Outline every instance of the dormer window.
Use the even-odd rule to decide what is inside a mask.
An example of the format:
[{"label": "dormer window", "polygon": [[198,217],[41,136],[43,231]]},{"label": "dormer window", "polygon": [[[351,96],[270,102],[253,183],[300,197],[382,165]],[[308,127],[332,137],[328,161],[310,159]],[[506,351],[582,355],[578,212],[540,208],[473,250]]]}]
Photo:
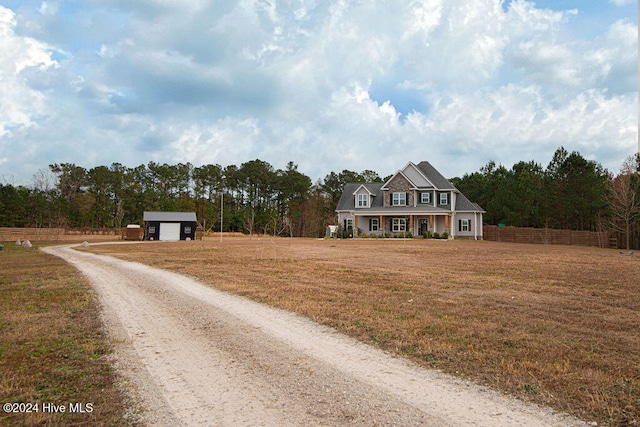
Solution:
[{"label": "dormer window", "polygon": [[365,208],[369,206],[368,199],[368,195],[366,194],[358,194],[357,197],[357,202],[356,206],[359,208]]}]

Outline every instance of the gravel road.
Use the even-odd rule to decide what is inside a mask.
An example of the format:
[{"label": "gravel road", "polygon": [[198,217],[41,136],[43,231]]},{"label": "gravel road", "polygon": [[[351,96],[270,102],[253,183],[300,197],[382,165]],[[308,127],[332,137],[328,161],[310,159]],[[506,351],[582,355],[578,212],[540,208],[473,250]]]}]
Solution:
[{"label": "gravel road", "polygon": [[134,391],[146,425],[282,426],[351,425],[418,426],[585,426],[581,421],[506,397],[487,389],[415,365],[353,340],[299,316],[218,291],[192,278],[143,265],[76,250],[69,245],[42,249],[71,263],[89,279],[102,304],[104,320],[116,346],[116,365]]}]

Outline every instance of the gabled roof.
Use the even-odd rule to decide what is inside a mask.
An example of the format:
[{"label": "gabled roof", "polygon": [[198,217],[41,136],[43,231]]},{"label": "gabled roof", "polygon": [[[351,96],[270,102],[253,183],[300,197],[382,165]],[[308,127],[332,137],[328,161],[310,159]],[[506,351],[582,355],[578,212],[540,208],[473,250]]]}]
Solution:
[{"label": "gabled roof", "polygon": [[455,211],[464,211],[481,212],[486,213],[477,203],[470,202],[463,193],[458,192],[456,198],[456,202]]},{"label": "gabled roof", "polygon": [[364,188],[371,196],[375,196],[376,194],[369,189],[366,184],[361,184],[360,186],[356,188],[357,189],[353,192],[353,196],[354,195],[359,192],[361,188]]},{"label": "gabled roof", "polygon": [[381,188],[384,190],[388,189],[387,185],[394,179],[396,178],[396,176],[400,175],[410,183],[411,187],[411,189],[417,189],[417,187],[410,178],[405,175],[402,170],[400,170],[395,173],[392,177],[383,184]]},{"label": "gabled roof", "polygon": [[[350,210],[355,209],[355,199],[354,195],[363,185],[370,194],[375,195],[381,194],[382,183],[346,183],[337,206],[336,210]],[[371,197],[370,202],[370,208],[379,208],[383,206],[383,197]]]},{"label": "gabled roof", "polygon": [[410,179],[414,186],[420,189],[430,189],[435,187],[431,181],[425,176],[424,172],[417,167],[413,162],[408,162],[408,164],[402,169],[403,175]]},{"label": "gabled roof", "polygon": [[441,190],[456,190],[455,186],[451,183],[427,161],[422,161],[416,166],[430,182],[434,185],[436,189]]},{"label": "gabled roof", "polygon": [[[411,185],[413,189],[435,188],[437,190],[457,190],[451,183],[427,161],[423,161],[416,165],[410,162],[401,170],[395,173],[382,187],[383,190],[388,189],[387,185],[399,175],[405,178]],[[413,181],[407,174],[410,172],[404,173],[403,171],[407,170],[408,167],[415,171]],[[415,180],[419,181],[424,180],[423,184]]]},{"label": "gabled roof", "polygon": [[195,212],[161,212],[145,211],[143,215],[143,221],[177,222],[195,222],[197,221]]}]

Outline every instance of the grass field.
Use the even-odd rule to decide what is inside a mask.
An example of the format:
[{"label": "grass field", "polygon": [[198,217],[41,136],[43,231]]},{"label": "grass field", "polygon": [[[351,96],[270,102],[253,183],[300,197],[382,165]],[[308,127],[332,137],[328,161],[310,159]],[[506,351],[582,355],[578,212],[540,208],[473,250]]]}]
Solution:
[{"label": "grass field", "polygon": [[328,240],[255,238],[225,238],[221,244],[216,238],[204,242],[150,243],[121,246],[93,246],[89,249],[195,276],[217,288],[298,313],[388,351],[403,355],[426,367],[439,369],[578,416],[584,420],[615,425],[640,425],[640,255],[625,256],[614,250],[581,247],[504,244],[491,242],[403,240]]},{"label": "grass field", "polygon": [[51,425],[92,425],[96,426],[133,425],[135,421],[127,405],[127,400],[118,385],[110,357],[111,347],[103,331],[97,304],[88,283],[76,270],[59,259],[34,249],[26,249],[9,244],[0,254],[0,404],[13,403],[12,411],[0,410],[0,425],[14,426]]}]

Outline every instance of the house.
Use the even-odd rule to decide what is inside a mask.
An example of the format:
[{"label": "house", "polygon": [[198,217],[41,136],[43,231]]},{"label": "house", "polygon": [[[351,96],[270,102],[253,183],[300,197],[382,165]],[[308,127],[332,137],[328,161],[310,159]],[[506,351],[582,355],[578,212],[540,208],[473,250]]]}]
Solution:
[{"label": "house", "polygon": [[144,224],[144,236],[145,240],[159,240],[166,241],[189,240],[195,240],[196,236],[197,223],[196,214],[193,212],[151,212],[145,211],[143,216]]},{"label": "house", "polygon": [[336,209],[339,223],[346,230],[352,230],[354,237],[365,233],[369,235],[396,235],[410,232],[415,236],[428,232],[441,234],[446,233],[453,238],[482,239],[482,226],[484,210],[478,205],[470,201],[427,161],[416,164],[410,162],[402,169],[397,172],[385,183],[350,183],[346,184]]}]

